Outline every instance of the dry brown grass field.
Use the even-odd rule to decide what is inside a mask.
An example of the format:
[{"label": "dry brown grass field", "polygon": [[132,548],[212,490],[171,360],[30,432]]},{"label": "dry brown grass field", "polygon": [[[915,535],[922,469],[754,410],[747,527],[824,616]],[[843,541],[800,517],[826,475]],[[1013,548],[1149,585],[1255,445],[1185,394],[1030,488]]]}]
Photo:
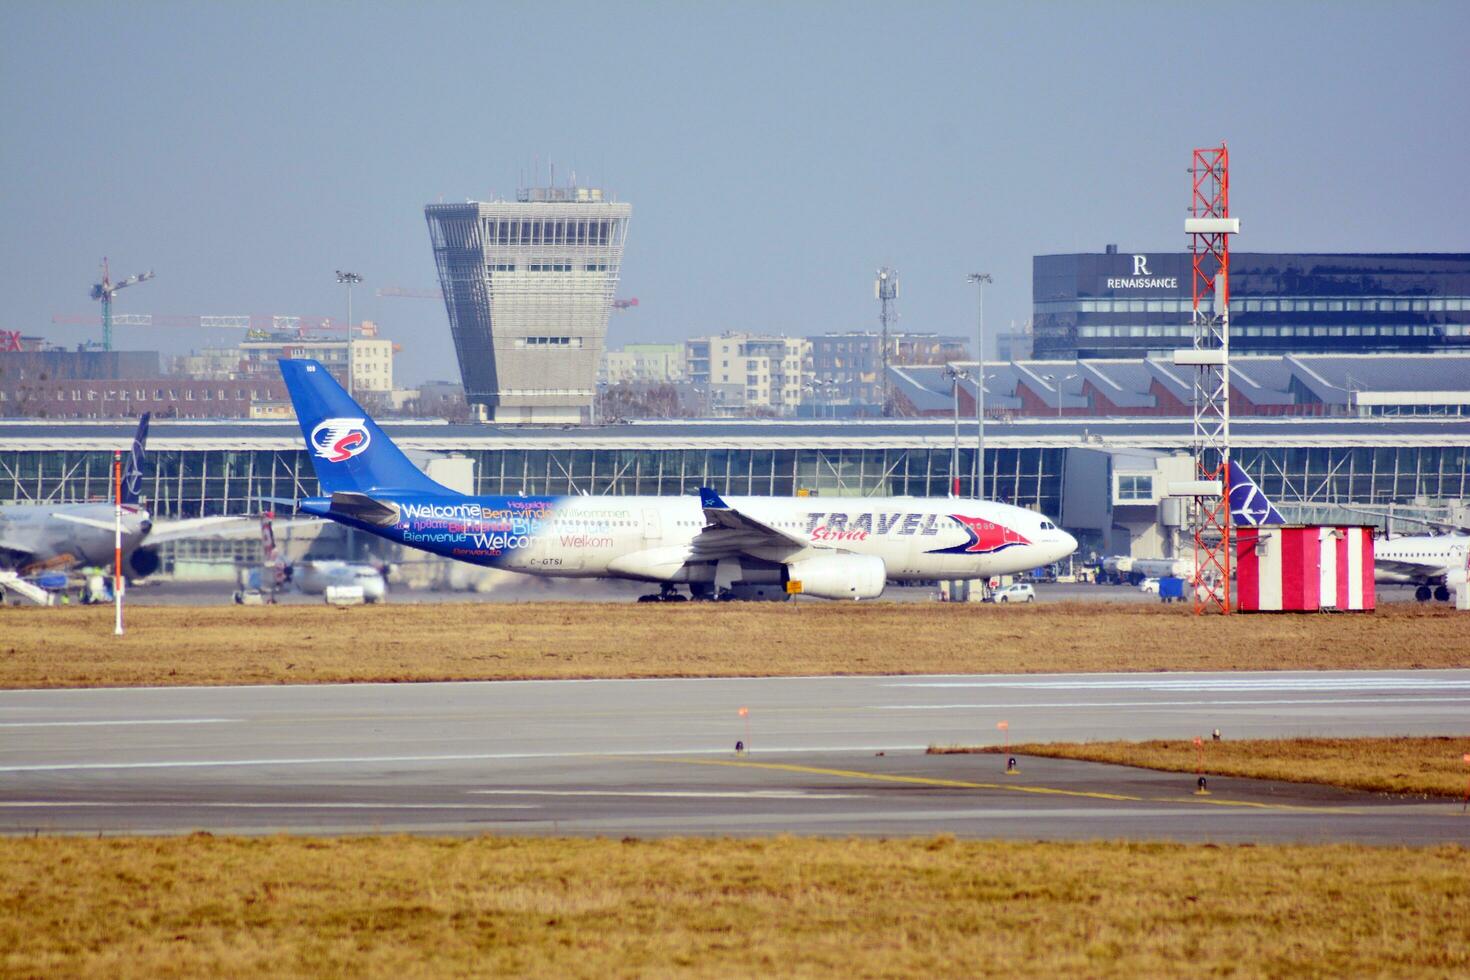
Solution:
[{"label": "dry brown grass field", "polygon": [[[1315,738],[1203,741],[1203,772],[1208,776],[1228,776],[1323,784],[1378,792],[1459,798],[1465,795],[1470,771],[1463,758],[1470,750],[1470,736],[1404,737],[1382,738]],[[1010,746],[1011,754],[1063,758],[1116,764],[1173,772],[1195,772],[1202,755],[1191,740],[1135,742],[1117,741],[1086,743],[1029,743]],[[955,747],[931,747],[931,754],[975,752],[1000,754],[1002,747]]]},{"label": "dry brown grass field", "polygon": [[1464,976],[1470,973],[1470,851],[1457,846],[1411,849],[1340,846],[1190,846],[1158,844],[1030,844],[911,840],[674,840],[209,838],[167,839],[13,839],[0,841],[0,973],[9,976],[388,976],[404,978],[470,974],[537,976],[1166,976]]},{"label": "dry brown grass field", "polygon": [[1470,633],[1464,618],[1447,609],[1396,604],[1371,615],[1238,615],[1223,619],[1195,617],[1178,607],[1069,603],[1016,607],[894,603],[526,604],[432,604],[340,609],[323,606],[239,607],[136,607],[129,610],[127,636],[113,637],[111,608],[0,608],[0,688],[39,687],[616,677],[842,674],[1470,667]]}]

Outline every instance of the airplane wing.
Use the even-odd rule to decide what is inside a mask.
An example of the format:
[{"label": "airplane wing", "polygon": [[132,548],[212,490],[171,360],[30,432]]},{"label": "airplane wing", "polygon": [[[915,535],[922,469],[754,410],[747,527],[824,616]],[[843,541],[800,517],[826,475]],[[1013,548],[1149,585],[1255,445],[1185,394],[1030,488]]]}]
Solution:
[{"label": "airplane wing", "polygon": [[732,556],[757,549],[783,551],[797,551],[813,547],[809,542],[781,530],[729,506],[712,488],[700,488],[702,507],[707,524],[692,542],[694,551],[702,558]]},{"label": "airplane wing", "polygon": [[[155,521],[145,541],[151,545],[175,540],[194,539],[224,540],[249,537],[259,535],[259,518],[254,516],[217,516],[176,520]],[[300,518],[284,522],[277,526],[317,523],[317,518]]]},{"label": "airplane wing", "polygon": [[1377,570],[1411,577],[1415,576],[1430,579],[1446,576],[1451,569],[1441,562],[1431,561],[1415,561],[1407,559],[1390,559],[1374,555],[1374,565]]},{"label": "airplane wing", "polygon": [[55,512],[49,515],[52,519],[99,529],[111,531],[115,529],[115,522],[89,518],[63,512]]}]

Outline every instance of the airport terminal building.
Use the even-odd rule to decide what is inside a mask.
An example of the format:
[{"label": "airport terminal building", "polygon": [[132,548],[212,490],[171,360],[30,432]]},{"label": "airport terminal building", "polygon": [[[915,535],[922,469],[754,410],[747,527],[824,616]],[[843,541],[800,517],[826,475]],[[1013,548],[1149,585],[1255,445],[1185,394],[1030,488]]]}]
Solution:
[{"label": "airport terminal building", "polygon": [[[1314,254],[1231,252],[1231,353],[1420,353],[1470,350],[1470,253],[1332,253]],[[1037,359],[1137,358],[1188,346],[1192,335],[1191,256],[1186,252],[1127,253],[1109,245],[1105,252],[1043,255],[1033,257],[1033,309],[1034,355]]]},{"label": "airport terminal building", "polygon": [[[382,423],[385,430],[439,481],[474,494],[686,494],[708,485],[726,495],[946,496],[957,473],[963,496],[974,495],[974,420],[961,421],[958,454],[948,418],[856,421],[693,421],[628,423],[591,428],[542,429],[434,422]],[[1178,546],[1183,513],[1164,493],[1169,481],[1188,478],[1191,423],[1187,418],[1019,418],[988,423],[983,495],[1045,512],[1082,541],[1079,558],[1094,554],[1169,554]],[[1263,417],[1237,420],[1232,433],[1236,458],[1274,499],[1324,519],[1355,519],[1341,505],[1375,505],[1470,520],[1460,507],[1470,498],[1470,417],[1390,418]],[[152,428],[144,493],[160,517],[258,513],[262,498],[298,498],[317,494],[317,483],[295,422],[202,422],[163,419]],[[133,426],[124,422],[49,423],[0,421],[0,501],[104,499],[111,488],[111,450],[129,445]]]}]

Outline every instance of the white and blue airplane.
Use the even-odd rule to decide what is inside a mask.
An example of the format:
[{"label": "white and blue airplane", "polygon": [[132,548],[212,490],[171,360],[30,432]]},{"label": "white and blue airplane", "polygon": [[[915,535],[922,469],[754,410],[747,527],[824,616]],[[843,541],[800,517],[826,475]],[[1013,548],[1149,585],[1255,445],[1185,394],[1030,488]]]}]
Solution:
[{"label": "white and blue airplane", "polygon": [[1061,560],[1076,551],[1077,541],[1042,514],[1007,504],[963,498],[826,498],[724,497],[707,487],[696,497],[564,496],[465,496],[432,481],[412,463],[318,362],[302,359],[279,361],[323,495],[298,502],[298,509],[446,558],[538,576],[619,578],[658,584],[660,591],[644,599],[682,599],[681,585],[695,598],[785,598],[794,592],[828,599],[874,599],[889,582],[984,578],[1029,570]]}]

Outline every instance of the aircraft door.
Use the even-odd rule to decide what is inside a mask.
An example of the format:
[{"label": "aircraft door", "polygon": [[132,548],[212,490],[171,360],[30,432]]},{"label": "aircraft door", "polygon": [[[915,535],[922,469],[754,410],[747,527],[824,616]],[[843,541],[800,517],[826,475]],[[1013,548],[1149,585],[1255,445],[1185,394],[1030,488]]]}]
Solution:
[{"label": "aircraft door", "polygon": [[648,508],[643,511],[642,531],[644,541],[650,543],[659,541],[662,537],[660,514],[656,508]]}]

